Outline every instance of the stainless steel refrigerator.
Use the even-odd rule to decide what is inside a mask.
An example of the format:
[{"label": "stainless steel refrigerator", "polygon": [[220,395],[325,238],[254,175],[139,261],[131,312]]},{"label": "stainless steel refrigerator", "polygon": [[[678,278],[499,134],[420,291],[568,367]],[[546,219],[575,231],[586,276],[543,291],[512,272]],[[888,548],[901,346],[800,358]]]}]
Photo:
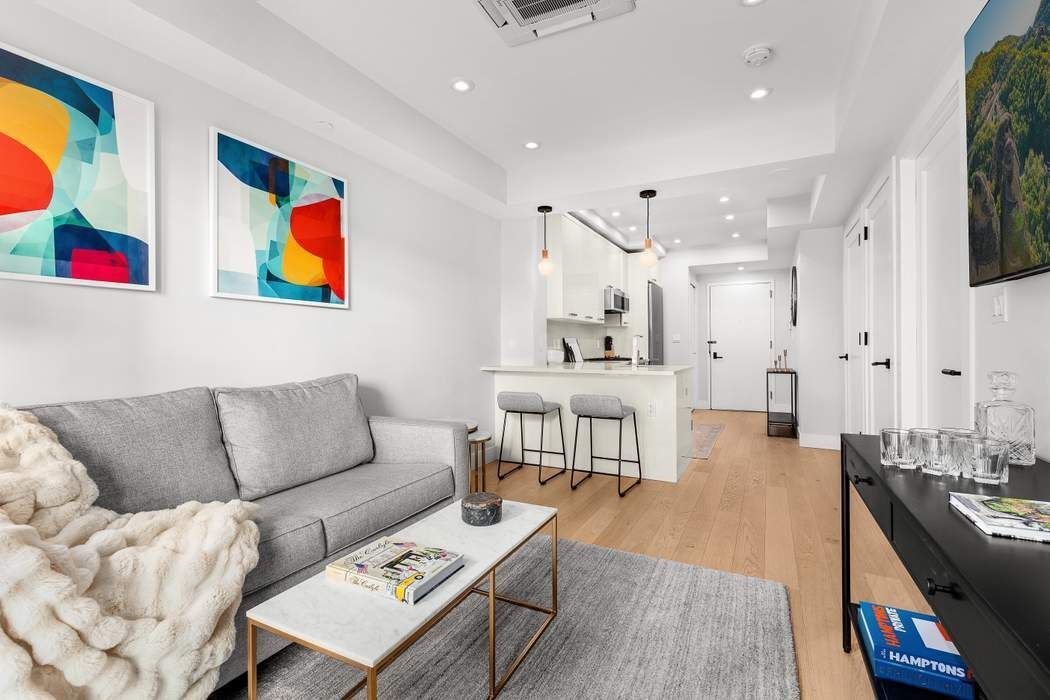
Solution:
[{"label": "stainless steel refrigerator", "polygon": [[648,364],[659,365],[664,364],[664,341],[663,300],[662,288],[653,281],[648,281]]}]

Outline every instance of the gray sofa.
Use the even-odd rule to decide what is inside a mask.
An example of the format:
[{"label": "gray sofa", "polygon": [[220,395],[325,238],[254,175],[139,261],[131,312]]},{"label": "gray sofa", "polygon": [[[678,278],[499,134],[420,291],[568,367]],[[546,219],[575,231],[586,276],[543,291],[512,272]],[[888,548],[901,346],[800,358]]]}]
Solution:
[{"label": "gray sofa", "polygon": [[[313,381],[248,389],[194,388],[141,397],[35,406],[30,409],[85,466],[101,491],[96,505],[124,513],[170,508],[187,501],[249,500],[259,504],[260,561],[246,579],[242,604],[236,616],[237,644],[231,657],[221,668],[219,686],[246,672],[245,611],[322,570],[329,561],[378,536],[401,527],[466,495],[468,480],[466,427],[455,423],[366,416],[358,395],[357,376],[340,375]],[[257,640],[260,661],[287,645],[273,635],[261,634]]]}]

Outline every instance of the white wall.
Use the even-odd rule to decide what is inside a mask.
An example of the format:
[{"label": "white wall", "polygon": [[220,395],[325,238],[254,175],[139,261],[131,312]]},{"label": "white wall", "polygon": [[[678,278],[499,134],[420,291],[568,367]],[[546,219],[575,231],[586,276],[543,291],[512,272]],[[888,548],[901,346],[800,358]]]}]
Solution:
[{"label": "white wall", "polygon": [[[695,276],[697,300],[697,391],[694,404],[700,408],[709,408],[709,362],[707,352],[709,305],[708,285],[713,283],[736,282],[756,282],[769,281],[773,283],[774,295],[773,321],[774,331],[774,352],[778,354],[785,349],[789,349],[789,364],[794,367],[795,357],[789,348],[790,336],[790,270],[751,271]],[[776,377],[777,381],[770,384],[775,386],[773,405],[778,410],[786,410],[790,400],[788,384],[784,377]]]},{"label": "white wall", "polygon": [[537,269],[542,242],[538,218],[523,220],[506,220],[501,223],[500,240],[500,279],[501,291],[500,302],[501,364],[530,366],[545,363],[546,321],[546,283]]},{"label": "white wall", "polygon": [[[338,372],[358,372],[368,412],[420,416],[467,416],[488,424],[492,415],[492,380],[478,369],[499,359],[499,227],[496,221],[243,103],[196,80],[26,3],[8,13],[0,27],[0,40],[155,101],[157,122],[158,291],[154,293],[0,280],[0,401],[19,404],[138,394],[194,385],[250,385],[310,378]],[[348,178],[350,203],[350,311],[209,298],[208,129],[214,124]]]},{"label": "white wall", "polygon": [[[990,398],[985,376],[990,369],[1014,370],[1019,376],[1019,389],[1015,398],[1034,407],[1036,412],[1036,452],[1042,459],[1050,459],[1050,374],[1047,369],[1050,350],[1050,273],[1034,277],[975,288],[970,292],[970,312],[972,351],[970,362],[964,373],[969,375],[976,401]],[[956,56],[925,104],[920,107],[893,154],[895,161],[907,165],[929,138],[928,124],[955,89],[962,94],[965,80],[961,50],[962,36],[959,36],[960,55]],[[992,298],[1005,289],[1008,302],[1008,322],[991,323]],[[916,287],[906,284],[900,291],[903,307],[919,306],[923,300],[910,291]],[[901,221],[902,244],[913,245],[907,238],[917,229],[913,222]],[[901,347],[901,362],[914,362],[918,354],[916,347]],[[897,408],[902,417],[917,416],[921,413],[917,405],[903,405]],[[957,200],[949,205],[966,210],[967,191],[960,187]],[[920,336],[924,326],[932,332],[935,327],[919,314],[916,320]],[[916,211],[915,202],[901,201],[903,216]],[[915,191],[907,189],[896,194],[902,198],[915,197]],[[906,403],[919,401],[915,394],[903,394]],[[959,140],[960,158],[965,158],[965,142]],[[962,269],[957,273],[965,277],[969,271]],[[957,235],[964,237],[968,234],[963,228]]]},{"label": "white wall", "polygon": [[837,358],[842,352],[843,329],[842,242],[843,231],[840,227],[801,231],[797,242],[795,260],[798,284],[798,301],[797,324],[791,332],[795,368],[799,378],[799,429],[801,446],[838,449],[840,442],[839,434],[845,429],[843,394],[845,363]]}]

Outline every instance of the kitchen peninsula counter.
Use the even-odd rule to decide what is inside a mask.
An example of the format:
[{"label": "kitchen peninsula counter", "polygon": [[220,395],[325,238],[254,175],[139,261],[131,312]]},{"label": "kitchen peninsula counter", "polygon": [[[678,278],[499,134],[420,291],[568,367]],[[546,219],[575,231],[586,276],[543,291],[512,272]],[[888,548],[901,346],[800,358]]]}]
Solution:
[{"label": "kitchen peninsula counter", "polygon": [[[561,405],[568,465],[572,462],[577,421],[568,407],[573,394],[600,394],[618,396],[624,404],[635,407],[642,455],[642,479],[677,482],[691,458],[692,367],[687,365],[631,365],[625,362],[588,362],[575,364],[556,364],[533,366],[489,366],[481,369],[494,375],[494,392],[509,391],[537,392],[545,399]],[[616,457],[618,422],[608,420],[593,420],[594,455]],[[507,419],[503,461],[509,465],[520,460],[520,433],[515,414]],[[578,433],[579,446],[576,451],[577,469],[587,470],[591,450],[588,421],[581,418]],[[544,450],[561,449],[560,436],[556,426],[556,414],[550,414],[543,434]],[[525,443],[528,448],[536,448],[540,438],[539,416],[526,415],[525,420]],[[633,418],[623,420],[623,457],[635,459]],[[504,417],[494,400],[495,448],[499,449]],[[595,460],[595,472],[616,475],[616,461]],[[561,467],[561,456],[544,454],[544,465]],[[569,488],[567,475],[547,484],[546,488]],[[613,488],[612,484],[590,481],[580,488]],[[624,463],[624,477],[637,475],[636,465]],[[529,451],[526,461],[537,462],[537,453]]]}]

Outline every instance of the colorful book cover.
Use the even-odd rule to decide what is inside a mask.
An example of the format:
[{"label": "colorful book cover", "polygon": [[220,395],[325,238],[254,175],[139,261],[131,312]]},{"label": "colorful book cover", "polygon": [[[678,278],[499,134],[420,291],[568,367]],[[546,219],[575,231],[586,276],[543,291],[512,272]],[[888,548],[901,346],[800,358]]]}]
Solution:
[{"label": "colorful book cover", "polygon": [[990,535],[1050,543],[1050,503],[1035,500],[950,492],[950,505],[967,518],[983,532]]},{"label": "colorful book cover", "polygon": [[861,636],[869,655],[874,675],[878,678],[924,688],[966,700],[974,699],[974,688],[970,670],[936,617],[862,601],[859,606],[859,613]]},{"label": "colorful book cover", "polygon": [[326,567],[326,574],[330,579],[351,584],[408,604],[414,604],[456,571],[463,566],[462,555],[444,549],[417,545],[416,543],[386,537],[366,545],[352,553],[333,562]]}]

